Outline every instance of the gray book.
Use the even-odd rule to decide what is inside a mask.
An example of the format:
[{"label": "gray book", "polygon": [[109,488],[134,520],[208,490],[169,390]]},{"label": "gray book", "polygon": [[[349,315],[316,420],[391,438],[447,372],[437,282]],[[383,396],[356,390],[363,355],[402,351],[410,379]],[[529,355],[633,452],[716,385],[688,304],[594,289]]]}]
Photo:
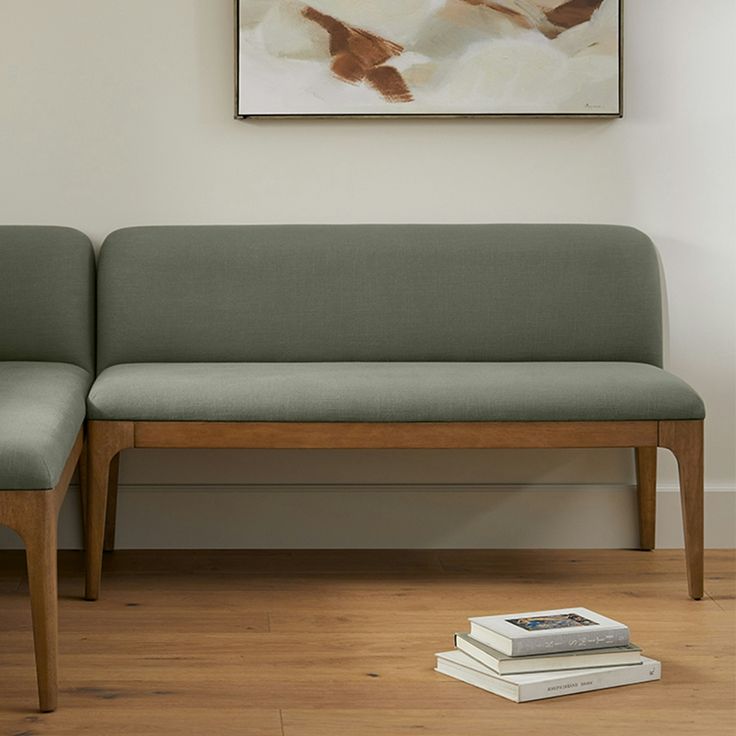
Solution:
[{"label": "gray book", "polygon": [[502,653],[464,633],[456,633],[455,638],[455,645],[457,649],[464,652],[477,661],[499,674],[509,674],[617,666],[640,664],[642,660],[641,649],[633,644],[621,647],[576,651],[514,657]]},{"label": "gray book", "polygon": [[514,657],[558,652],[626,646],[630,643],[628,626],[582,607],[560,609],[478,617],[470,618],[471,627],[470,634],[473,638],[503,653]]}]

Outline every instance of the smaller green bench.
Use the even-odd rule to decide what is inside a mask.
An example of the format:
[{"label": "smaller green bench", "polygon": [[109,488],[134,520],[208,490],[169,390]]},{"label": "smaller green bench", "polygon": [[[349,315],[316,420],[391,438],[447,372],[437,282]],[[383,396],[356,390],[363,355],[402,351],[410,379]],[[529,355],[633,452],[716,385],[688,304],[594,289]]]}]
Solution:
[{"label": "smaller green bench", "polygon": [[98,374],[88,398],[90,491],[87,519],[87,598],[99,595],[103,548],[114,548],[118,455],[125,448],[504,448],[633,447],[636,456],[641,547],[654,547],[656,447],[670,448],[679,461],[689,587],[693,599],[703,595],[703,402],[688,384],[663,369],[661,293],[657,255],[649,237],[630,227],[589,225],[302,225],[294,226],[131,227],[110,234],[101,248],[98,270]]}]

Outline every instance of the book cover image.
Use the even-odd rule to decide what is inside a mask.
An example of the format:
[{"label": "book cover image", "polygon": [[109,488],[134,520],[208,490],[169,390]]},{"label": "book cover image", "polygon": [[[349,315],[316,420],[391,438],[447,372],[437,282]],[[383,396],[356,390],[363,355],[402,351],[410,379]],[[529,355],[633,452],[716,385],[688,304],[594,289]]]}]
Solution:
[{"label": "book cover image", "polygon": [[543,615],[519,618],[512,618],[506,619],[506,621],[526,631],[538,631],[564,629],[585,626],[598,626],[598,622],[589,619],[577,613],[570,612],[551,615]]}]

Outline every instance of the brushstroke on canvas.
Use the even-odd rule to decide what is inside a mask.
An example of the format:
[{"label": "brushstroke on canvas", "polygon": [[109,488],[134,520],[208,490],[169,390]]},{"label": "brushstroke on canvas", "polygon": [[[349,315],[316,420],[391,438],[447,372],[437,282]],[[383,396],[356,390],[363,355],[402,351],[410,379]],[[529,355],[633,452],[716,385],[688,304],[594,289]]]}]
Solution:
[{"label": "brushstroke on canvas", "polygon": [[244,114],[617,114],[619,104],[619,0],[351,0],[240,0],[239,113]]},{"label": "brushstroke on canvas", "polygon": [[311,6],[306,6],[302,11],[304,17],[317,23],[329,33],[329,50],[332,58],[331,69],[336,77],[348,83],[356,83],[366,80],[388,102],[408,102],[412,100],[412,96],[404,80],[395,68],[384,63],[393,56],[403,53],[403,47],[361,29],[352,27],[328,15],[321,13]]}]

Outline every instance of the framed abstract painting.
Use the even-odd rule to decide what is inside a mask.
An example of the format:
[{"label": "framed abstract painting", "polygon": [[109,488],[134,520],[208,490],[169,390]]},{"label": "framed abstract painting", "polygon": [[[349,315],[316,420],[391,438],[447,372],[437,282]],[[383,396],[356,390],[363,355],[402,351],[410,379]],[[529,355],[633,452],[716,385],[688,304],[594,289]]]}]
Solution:
[{"label": "framed abstract painting", "polygon": [[620,117],[622,113],[622,0],[236,0],[236,117],[450,117],[505,116]]}]

